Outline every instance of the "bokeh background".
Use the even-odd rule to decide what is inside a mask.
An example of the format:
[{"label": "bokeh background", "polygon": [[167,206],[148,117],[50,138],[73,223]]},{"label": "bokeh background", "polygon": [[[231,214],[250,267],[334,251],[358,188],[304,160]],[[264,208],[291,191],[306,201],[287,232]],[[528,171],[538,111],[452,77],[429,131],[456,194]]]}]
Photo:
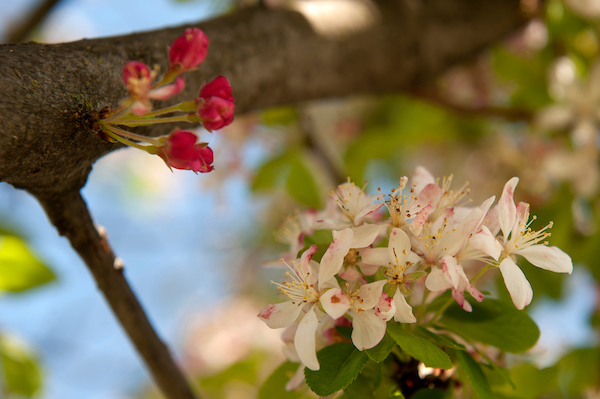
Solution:
[{"label": "bokeh background", "polygon": [[[599,397],[600,362],[598,336],[600,258],[598,146],[600,119],[600,0],[551,0],[544,3],[522,1],[538,15],[525,28],[465,64],[452,68],[430,86],[401,95],[384,97],[358,96],[261,111],[238,117],[232,125],[213,134],[198,130],[215,150],[215,171],[204,176],[166,168],[162,160],[129,148],[116,151],[98,160],[83,192],[96,223],[105,228],[117,255],[124,260],[126,275],[158,331],[209,398],[255,398],[262,381],[283,360],[279,332],[270,330],[254,316],[265,304],[278,299],[267,281],[281,277],[281,271],[263,266],[287,248],[274,240],[274,233],[285,218],[298,210],[324,207],[329,192],[349,176],[360,185],[368,180],[367,192],[388,191],[421,164],[437,176],[453,174],[456,184],[469,180],[474,202],[498,194],[509,177],[520,176],[517,199],[530,202],[541,226],[552,220],[556,223],[550,241],[572,255],[576,265],[572,276],[544,273],[533,267],[523,267],[536,293],[528,311],[543,331],[539,343],[530,353],[509,359],[512,365],[528,362],[532,369],[515,368],[529,377],[549,381],[544,391],[522,392],[523,397]],[[0,282],[0,347],[2,354],[1,398],[108,399],[157,397],[142,363],[101,296],[87,270],[65,239],[59,237],[34,199],[26,193],[0,183],[0,279],[6,274],[8,283]],[[60,0],[30,35],[33,40],[51,43],[130,33],[189,23],[253,5],[253,1],[167,0]],[[40,0],[20,0],[1,4],[0,41],[6,41],[10,31],[36,7]],[[485,287],[496,296],[508,295],[497,282],[499,274],[489,273]],[[11,277],[1,263],[25,265],[29,274]],[[290,2],[265,1],[265,6],[290,6]]]}]

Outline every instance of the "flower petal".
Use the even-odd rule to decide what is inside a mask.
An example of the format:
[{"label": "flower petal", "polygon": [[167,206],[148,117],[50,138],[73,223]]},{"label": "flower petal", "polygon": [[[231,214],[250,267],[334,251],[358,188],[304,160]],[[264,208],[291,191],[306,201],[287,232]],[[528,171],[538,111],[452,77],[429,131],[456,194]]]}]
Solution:
[{"label": "flower petal", "polygon": [[389,256],[388,248],[367,248],[361,251],[361,257],[363,262],[370,265],[385,266],[391,266],[391,260]]},{"label": "flower petal", "polygon": [[425,283],[427,289],[433,292],[437,292],[444,291],[453,286],[446,280],[446,279],[442,270],[437,267],[433,266],[431,269],[431,271],[427,277]]},{"label": "flower petal", "polygon": [[353,314],[353,329],[351,337],[353,342],[357,349],[362,350],[373,348],[375,346],[383,339],[386,331],[386,322],[377,316],[375,314],[374,310],[361,311],[363,312]]},{"label": "flower petal", "polygon": [[356,225],[357,225],[361,222],[367,217],[373,214],[383,206],[383,203],[377,203],[369,205],[368,206],[364,208],[358,213],[354,219],[355,226]]},{"label": "flower petal", "polygon": [[514,202],[514,191],[519,181],[518,177],[514,177],[505,184],[502,195],[499,201],[498,208],[498,214],[500,227],[504,236],[506,241],[510,232],[515,222],[516,216],[516,206]]},{"label": "flower petal", "polygon": [[409,323],[414,323],[417,321],[415,317],[412,312],[412,308],[407,302],[403,294],[401,293],[399,288],[397,288],[394,297],[394,303],[396,307],[396,312],[394,316],[394,320],[398,322]]},{"label": "flower petal", "polygon": [[344,258],[349,252],[353,238],[353,233],[352,229],[348,228],[340,231],[333,231],[333,240],[326,251],[321,260],[319,272],[319,291],[323,283],[336,275],[343,265]]},{"label": "flower petal", "polygon": [[302,308],[301,304],[295,304],[291,301],[287,301],[285,302],[273,305],[271,304],[262,309],[258,315],[258,317],[266,323],[272,329],[282,328],[290,326],[298,317]]},{"label": "flower petal", "polygon": [[515,253],[522,256],[535,266],[547,270],[560,273],[567,273],[571,274],[573,269],[573,264],[570,256],[556,246],[549,247],[545,245],[537,244],[519,250]]},{"label": "flower petal", "polygon": [[506,257],[499,266],[501,272],[506,286],[517,309],[521,310],[531,302],[533,296],[533,292],[531,287],[523,272],[512,259]]},{"label": "flower petal", "polygon": [[298,327],[294,340],[294,344],[298,355],[302,363],[311,370],[316,371],[320,369],[320,366],[316,354],[316,340],[315,335],[318,324],[318,320],[314,310],[314,305],[303,318]]},{"label": "flower petal", "polygon": [[383,292],[375,308],[374,308],[376,316],[377,316],[386,322],[390,320],[394,315],[396,311],[395,304],[393,298],[389,296],[386,292]]},{"label": "flower petal", "polygon": [[435,178],[425,167],[421,166],[417,166],[413,175],[410,179],[411,184],[414,186],[414,192],[417,196],[428,184],[435,184]]},{"label": "flower petal", "polygon": [[442,265],[442,270],[444,273],[446,280],[451,284],[453,288],[457,289],[459,285],[461,280],[460,276],[458,272],[458,263],[455,257],[451,256],[444,256],[440,261]]},{"label": "flower petal", "polygon": [[410,231],[416,236],[418,236],[422,230],[430,212],[432,208],[431,203],[419,211],[416,215],[413,221],[409,227]]},{"label": "flower petal", "polygon": [[370,224],[366,224],[353,228],[353,238],[351,248],[364,248],[370,246],[374,242],[378,235],[384,225]]},{"label": "flower petal", "polygon": [[389,259],[397,264],[401,265],[405,264],[409,253],[411,249],[411,245],[410,240],[407,234],[402,230],[398,228],[393,228],[390,234],[389,242],[388,247],[388,253]]},{"label": "flower petal", "polygon": [[358,292],[358,296],[360,297],[360,303],[358,307],[363,310],[372,309],[378,302],[382,294],[383,287],[387,282],[387,280],[381,280],[361,286]]},{"label": "flower petal", "polygon": [[499,257],[503,248],[503,247],[497,240],[494,236],[486,226],[482,226],[480,230],[470,238],[470,243],[472,247],[490,256],[495,260],[498,260]]},{"label": "flower petal", "polygon": [[350,307],[350,300],[348,296],[340,289],[330,289],[320,296],[319,300],[325,312],[334,319],[338,319],[338,318],[343,316]]}]

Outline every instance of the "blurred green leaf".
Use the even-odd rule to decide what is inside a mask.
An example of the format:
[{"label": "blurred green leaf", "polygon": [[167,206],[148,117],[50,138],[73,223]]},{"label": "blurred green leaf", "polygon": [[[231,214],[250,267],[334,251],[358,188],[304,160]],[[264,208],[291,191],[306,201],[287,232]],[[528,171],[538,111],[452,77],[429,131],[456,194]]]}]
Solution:
[{"label": "blurred green leaf", "polygon": [[464,371],[472,387],[479,399],[494,399],[494,396],[484,373],[478,363],[474,361],[472,357],[466,351],[458,351],[457,354],[460,365]]},{"label": "blurred green leaf", "polygon": [[259,378],[259,369],[266,356],[264,353],[255,352],[242,361],[234,364],[216,374],[200,378],[198,382],[201,389],[206,395],[212,399],[228,399],[227,387],[231,384],[235,384],[241,382],[245,383],[251,386],[256,386]]},{"label": "blurred green leaf", "polygon": [[600,386],[600,348],[597,347],[593,348],[588,348],[578,349],[564,356],[558,363],[558,380],[561,390],[568,395],[579,395],[587,389],[591,387],[596,387]]},{"label": "blurred green leaf", "polygon": [[0,337],[0,355],[2,362],[2,369],[3,377],[9,392],[30,397],[34,396],[40,390],[42,383],[42,374],[36,358],[32,351],[26,345],[16,338],[4,335]]},{"label": "blurred green leaf", "polygon": [[272,126],[288,126],[294,123],[298,120],[299,114],[295,107],[278,107],[265,110],[261,112],[262,121],[265,125]]},{"label": "blurred green leaf", "polygon": [[514,387],[504,381],[504,377],[498,375],[497,379],[502,379],[503,384],[494,387],[495,394],[504,398],[514,398],[533,399],[542,397],[547,392],[557,386],[558,367],[545,368],[541,370],[532,365],[524,363],[514,367],[508,370],[510,379],[514,383]]},{"label": "blurred green leaf", "polygon": [[516,54],[503,47],[498,46],[493,51],[493,67],[499,80],[507,84],[512,88],[511,105],[521,107],[532,109],[537,109],[551,102],[547,92],[546,79],[547,75],[546,71],[552,59],[550,56],[544,56],[542,52],[538,52],[524,56]]},{"label": "blurred green leaf", "polygon": [[26,244],[22,239],[12,236],[2,236],[0,239],[0,290],[15,292],[23,291],[46,283],[55,279],[53,272],[30,252]]},{"label": "blurred green leaf", "polygon": [[448,397],[448,393],[445,391],[438,389],[422,389],[418,391],[410,398],[413,399],[443,399],[447,397]]},{"label": "blurred green leaf", "polygon": [[447,354],[429,340],[404,329],[401,323],[389,322],[387,328],[389,334],[404,351],[414,358],[422,362],[428,367],[448,369],[453,367],[451,360]]},{"label": "blurred green leaf", "polygon": [[272,374],[267,378],[258,391],[258,399],[271,399],[275,398],[288,399],[297,399],[302,397],[303,393],[295,390],[286,392],[285,387],[288,382],[294,375],[300,366],[298,363],[294,363],[287,361],[274,370]]},{"label": "blurred green leaf", "polygon": [[338,391],[347,387],[357,376],[361,371],[369,358],[366,353],[359,351],[350,343],[338,343],[326,347],[317,352],[317,356],[320,364],[320,370],[314,372],[306,367],[305,372],[306,382],[313,392],[321,396],[328,396]]},{"label": "blurred green leaf", "polygon": [[305,158],[299,150],[290,150],[268,161],[262,165],[254,178],[252,189],[256,191],[266,190],[285,187],[289,194],[295,199],[302,204],[314,208],[320,208],[322,203],[315,179],[306,164]]},{"label": "blurred green leaf", "polygon": [[291,160],[291,167],[286,186],[288,191],[292,197],[302,204],[316,209],[321,208],[322,203],[316,183],[311,173],[305,164],[305,160],[301,157],[299,153],[295,153],[295,156]]},{"label": "blurred green leaf", "polygon": [[540,335],[539,328],[526,312],[517,310],[512,303],[487,298],[481,303],[472,303],[473,311],[470,313],[466,312],[456,304],[451,305],[444,313],[440,321],[444,325],[465,338],[497,347],[501,350],[514,353],[524,352],[535,345]]}]

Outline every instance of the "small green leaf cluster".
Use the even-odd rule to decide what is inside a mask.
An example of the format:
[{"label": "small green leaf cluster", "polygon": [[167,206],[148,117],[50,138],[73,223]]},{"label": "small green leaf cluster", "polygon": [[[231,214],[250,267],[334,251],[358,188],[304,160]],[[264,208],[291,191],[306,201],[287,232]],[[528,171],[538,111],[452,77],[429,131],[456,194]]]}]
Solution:
[{"label": "small green leaf cluster", "polygon": [[[12,232],[0,230],[0,293],[11,295],[20,294],[55,280],[55,276],[51,269],[34,255],[23,237]],[[28,345],[15,336],[0,332],[0,391],[7,395],[22,395],[22,397],[36,397],[40,392],[42,385],[42,371],[35,353]]]}]

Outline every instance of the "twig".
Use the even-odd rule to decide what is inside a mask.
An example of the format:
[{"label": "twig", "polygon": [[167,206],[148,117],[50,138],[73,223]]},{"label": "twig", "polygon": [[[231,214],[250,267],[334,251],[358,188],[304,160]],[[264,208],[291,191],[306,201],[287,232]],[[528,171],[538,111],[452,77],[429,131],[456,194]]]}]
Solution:
[{"label": "twig", "polygon": [[147,318],[144,311],[123,275],[123,270],[115,265],[115,256],[105,236],[99,233],[95,227],[85,203],[77,190],[50,196],[36,196],[46,212],[50,220],[58,230],[59,234],[65,236],[84,261],[120,323],[144,360],[156,383],[167,399],[197,399],[170,354],[168,348],[160,339]]},{"label": "twig", "polygon": [[468,116],[496,117],[511,121],[529,121],[533,119],[533,112],[525,109],[486,106],[478,107],[470,107],[450,101],[442,96],[441,94],[433,91],[427,91],[416,89],[409,90],[409,94],[414,97],[441,107],[458,114]]},{"label": "twig", "polygon": [[35,10],[30,14],[28,18],[19,25],[14,28],[9,30],[7,39],[9,43],[18,43],[23,41],[31,32],[45,17],[50,11],[60,0],[42,0]]}]

